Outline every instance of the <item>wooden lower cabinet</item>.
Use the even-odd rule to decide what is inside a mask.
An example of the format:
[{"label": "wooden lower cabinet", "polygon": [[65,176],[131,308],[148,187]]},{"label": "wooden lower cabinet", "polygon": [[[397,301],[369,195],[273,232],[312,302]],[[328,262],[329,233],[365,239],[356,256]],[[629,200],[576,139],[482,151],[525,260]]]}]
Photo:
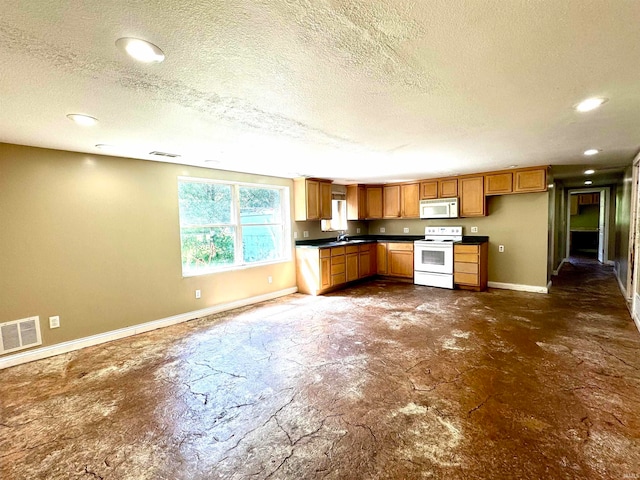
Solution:
[{"label": "wooden lower cabinet", "polygon": [[299,292],[313,295],[317,295],[338,289],[350,282],[376,274],[376,256],[377,243],[372,243],[334,247],[319,248],[315,247],[296,247],[296,267],[297,283]]},{"label": "wooden lower cabinet", "polygon": [[454,284],[460,288],[481,291],[487,289],[488,271],[488,242],[484,242],[480,244],[466,245],[454,245]]},{"label": "wooden lower cabinet", "polygon": [[356,245],[350,245],[346,247],[346,255],[345,259],[346,271],[346,281],[348,282],[356,280],[359,278],[359,247]]},{"label": "wooden lower cabinet", "polygon": [[383,275],[413,279],[414,270],[413,243],[403,242],[379,242],[377,250],[378,257],[377,261],[378,269],[378,274]]}]

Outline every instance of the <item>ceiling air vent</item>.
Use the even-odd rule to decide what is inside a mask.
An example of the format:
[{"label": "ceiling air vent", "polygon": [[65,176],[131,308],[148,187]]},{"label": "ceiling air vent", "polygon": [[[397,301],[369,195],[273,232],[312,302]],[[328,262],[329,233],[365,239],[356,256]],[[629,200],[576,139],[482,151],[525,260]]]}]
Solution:
[{"label": "ceiling air vent", "polygon": [[151,155],[164,157],[171,158],[176,158],[181,156],[179,154],[175,154],[164,152],[157,151],[153,151],[148,154]]},{"label": "ceiling air vent", "polygon": [[26,318],[0,324],[0,354],[7,353],[35,346],[42,344],[41,337],[39,320],[38,316]]}]

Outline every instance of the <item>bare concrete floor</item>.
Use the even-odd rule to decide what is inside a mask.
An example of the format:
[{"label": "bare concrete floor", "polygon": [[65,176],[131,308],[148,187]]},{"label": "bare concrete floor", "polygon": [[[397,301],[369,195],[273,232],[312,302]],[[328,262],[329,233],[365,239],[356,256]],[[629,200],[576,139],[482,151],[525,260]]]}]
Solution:
[{"label": "bare concrete floor", "polygon": [[549,295],[493,290],[483,293],[444,290],[378,280],[323,297],[295,295],[0,372],[0,477],[4,479],[374,479],[640,479],[640,335],[629,316],[610,269],[590,262],[565,266]]}]

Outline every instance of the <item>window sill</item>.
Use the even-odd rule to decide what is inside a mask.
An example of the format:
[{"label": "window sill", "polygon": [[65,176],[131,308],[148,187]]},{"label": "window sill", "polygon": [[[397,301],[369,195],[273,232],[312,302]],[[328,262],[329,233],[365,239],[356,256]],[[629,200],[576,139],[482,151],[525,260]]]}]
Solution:
[{"label": "window sill", "polygon": [[292,261],[292,256],[287,258],[281,259],[256,263],[237,265],[231,265],[217,268],[206,271],[182,274],[182,278],[200,277],[206,275],[213,275],[217,274],[250,269],[255,268],[284,263],[288,263]]}]

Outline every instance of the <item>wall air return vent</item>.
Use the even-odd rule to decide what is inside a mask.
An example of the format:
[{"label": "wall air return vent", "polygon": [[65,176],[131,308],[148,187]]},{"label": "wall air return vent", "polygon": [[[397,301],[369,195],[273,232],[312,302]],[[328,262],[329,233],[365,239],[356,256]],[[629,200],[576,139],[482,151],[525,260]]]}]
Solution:
[{"label": "wall air return vent", "polygon": [[40,329],[39,317],[35,316],[27,318],[4,323],[0,323],[0,354],[2,354],[24,349],[42,344]]},{"label": "wall air return vent", "polygon": [[152,151],[148,154],[151,155],[169,158],[176,158],[181,156],[179,154],[175,154],[164,152],[156,151]]}]

